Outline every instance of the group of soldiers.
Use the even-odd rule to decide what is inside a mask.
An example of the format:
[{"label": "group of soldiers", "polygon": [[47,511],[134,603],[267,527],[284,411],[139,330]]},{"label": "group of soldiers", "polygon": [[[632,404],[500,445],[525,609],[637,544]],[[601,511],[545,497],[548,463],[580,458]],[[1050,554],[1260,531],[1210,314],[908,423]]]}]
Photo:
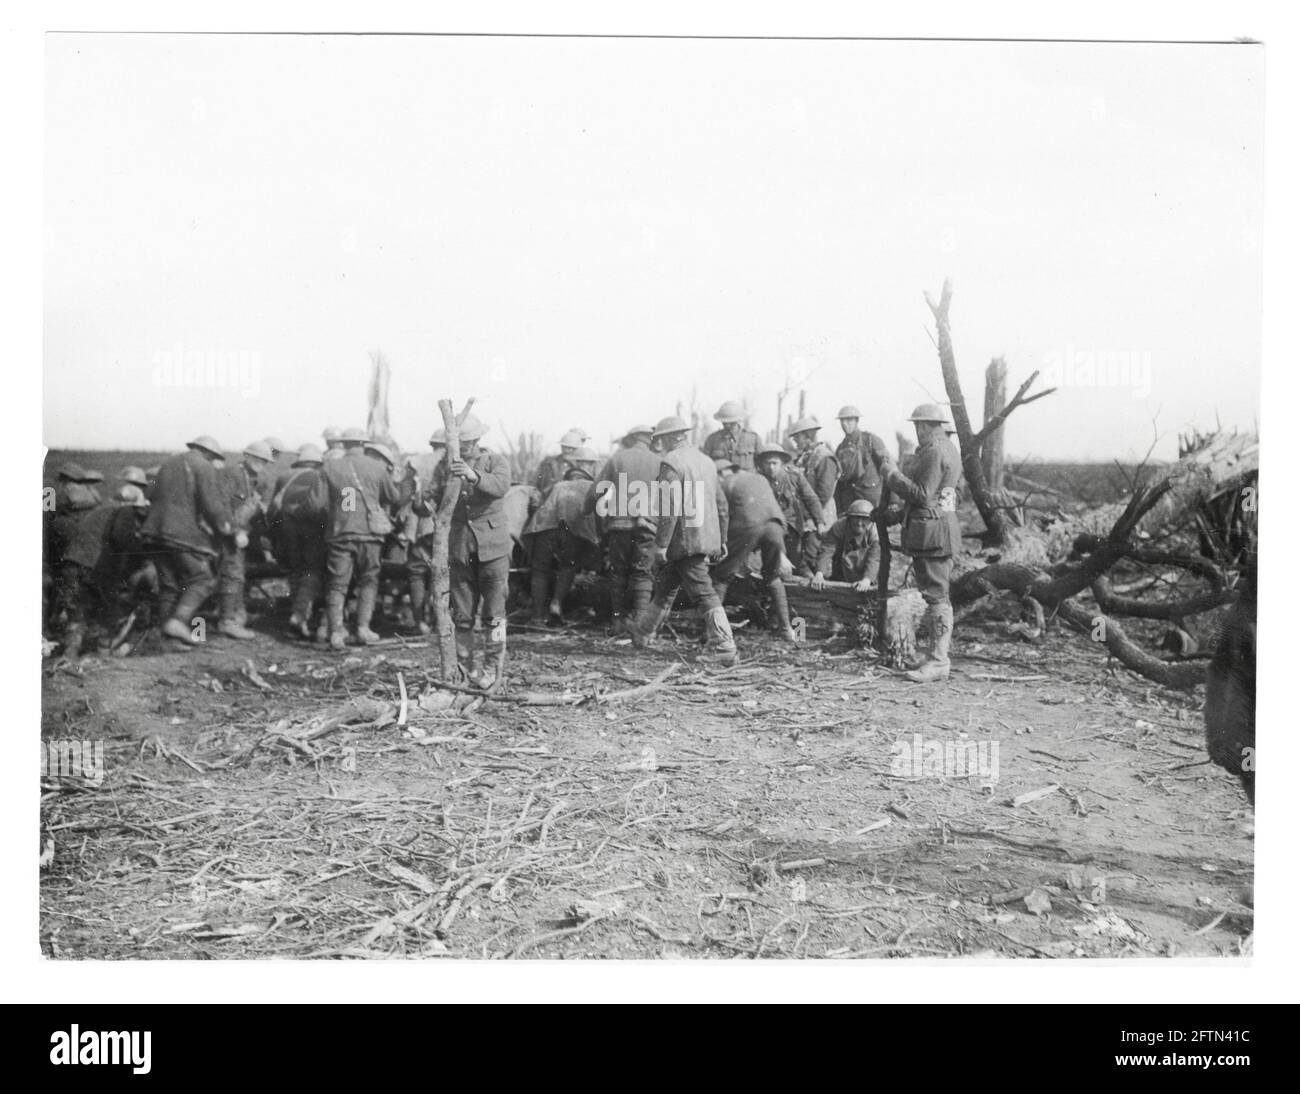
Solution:
[{"label": "group of soldiers", "polygon": [[651,646],[680,593],[697,607],[703,620],[706,658],[729,665],[738,652],[724,605],[730,584],[753,566],[765,585],[774,633],[794,642],[784,579],[801,575],[814,590],[836,580],[866,593],[876,580],[882,526],[902,523],[901,542],[927,606],[929,650],[908,675],[920,682],[947,679],[952,616],[947,587],[961,538],[955,510],[961,466],[942,407],[926,404],[912,414],[919,445],[900,468],[879,436],[861,429],[858,408],[845,405],[836,416],[844,436],[833,450],[814,417],[794,421],[786,445],[767,443],[746,427],[740,405],[726,401],[714,415],[721,426],[697,448],[680,416],[630,428],[607,460],[590,450],[586,431],[571,428],[528,484],[512,483],[510,461],[482,443],[488,427],[471,415],[461,423],[455,452],[441,428],[429,438],[429,452],[403,458],[360,428],[324,430],[325,445],[288,449],[274,436],[253,442],[231,461],[212,437],[200,435],[156,469],[125,468],[113,504],[100,500],[102,477],[72,464],[61,467],[48,517],[46,550],[53,583],[51,614],[61,628],[65,656],[79,655],[91,616],[113,609],[145,611],[169,648],[188,651],[205,639],[202,606],[216,593],[219,633],[234,640],[251,638],[245,610],[246,558],[250,545],[268,550],[290,578],[292,633],[343,650],[351,634],[363,646],[379,640],[372,627],[385,563],[400,561],[415,630],[430,634],[436,520],[454,482],[456,495],[447,532],[451,614],[462,673],[473,686],[488,686],[504,652],[511,560],[527,567],[534,624],[563,624],[565,601],[580,573],[604,571],[609,595],[611,635]]}]

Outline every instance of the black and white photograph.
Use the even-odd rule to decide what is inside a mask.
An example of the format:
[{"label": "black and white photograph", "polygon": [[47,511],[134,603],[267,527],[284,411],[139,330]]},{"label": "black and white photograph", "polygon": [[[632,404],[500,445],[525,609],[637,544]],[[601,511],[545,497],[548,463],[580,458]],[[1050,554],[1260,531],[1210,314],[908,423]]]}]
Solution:
[{"label": "black and white photograph", "polygon": [[[43,35],[41,271],[42,485],[38,939],[45,968],[91,963],[557,963],[945,966],[1250,967],[1255,960],[1256,645],[1261,505],[1260,440],[1264,313],[1266,44],[1247,32],[1213,41],[844,36],[323,32],[51,31]],[[1263,581],[1278,596],[1288,581],[1276,526]]]}]

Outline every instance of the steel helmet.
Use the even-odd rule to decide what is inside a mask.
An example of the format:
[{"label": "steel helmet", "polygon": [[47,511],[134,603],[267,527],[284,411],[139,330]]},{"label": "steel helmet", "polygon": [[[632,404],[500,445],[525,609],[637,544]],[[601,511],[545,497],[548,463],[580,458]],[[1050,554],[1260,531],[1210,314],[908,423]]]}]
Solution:
[{"label": "steel helmet", "polygon": [[720,473],[727,470],[739,470],[739,466],[735,461],[723,457],[719,457],[714,460],[716,470]]},{"label": "steel helmet", "polygon": [[436,446],[440,445],[445,447],[447,443],[446,428],[438,428],[430,437],[428,443],[432,446]]},{"label": "steel helmet", "polygon": [[624,435],[624,439],[637,435],[653,436],[654,430],[652,426],[641,424],[637,424],[626,431]]},{"label": "steel helmet", "polygon": [[580,443],[584,443],[590,439],[590,435],[586,430],[581,427],[572,427],[566,431],[567,433],[574,434],[580,437]]},{"label": "steel helmet", "polygon": [[598,457],[592,449],[585,447],[580,447],[573,452],[569,454],[567,458],[571,463],[597,462]]},{"label": "steel helmet", "polygon": [[660,420],[653,432],[652,436],[656,439],[668,435],[689,432],[690,427],[679,416],[669,416]]},{"label": "steel helmet", "polygon": [[322,436],[327,445],[332,442],[336,442],[342,440],[342,428],[336,425],[329,425],[324,430]]},{"label": "steel helmet", "polygon": [[861,415],[857,407],[850,404],[842,407],[836,415],[837,419],[859,419]]},{"label": "steel helmet", "polygon": [[857,517],[871,519],[874,515],[874,508],[870,502],[864,499],[858,499],[851,503],[846,512],[846,516],[852,518]]},{"label": "steel helmet", "polygon": [[560,444],[562,448],[577,448],[581,446],[587,438],[581,430],[577,429],[570,429],[563,434],[560,439]]},{"label": "steel helmet", "polygon": [[86,470],[82,481],[89,484],[101,483],[105,480],[103,473],[95,469],[91,468]]},{"label": "steel helmet", "polygon": [[948,415],[940,405],[931,403],[932,404],[922,404],[916,407],[908,420],[914,422],[932,422],[944,424],[948,423]]},{"label": "steel helmet", "polygon": [[359,427],[348,427],[342,431],[339,439],[346,443],[353,443],[364,444],[369,438],[368,431]]},{"label": "steel helmet", "polygon": [[762,446],[756,453],[756,459],[760,459],[765,457],[774,455],[780,457],[785,461],[789,462],[792,458],[791,453],[781,445],[774,443],[769,443]]},{"label": "steel helmet", "polygon": [[319,465],[323,463],[323,455],[319,447],[310,443],[306,443],[298,451],[292,467],[298,467],[302,465]]},{"label": "steel helmet", "polygon": [[461,441],[477,441],[485,435],[489,427],[473,415],[469,415],[460,426],[459,435]]},{"label": "steel helmet", "polygon": [[271,447],[266,441],[258,440],[251,443],[243,449],[243,455],[265,462],[271,462],[274,458]]},{"label": "steel helmet", "polygon": [[145,472],[142,468],[132,465],[124,467],[118,478],[123,482],[143,488],[148,486],[149,482]]},{"label": "steel helmet", "polygon": [[388,446],[379,441],[366,441],[363,446],[365,450],[378,455],[387,462],[390,468],[395,465],[395,458]]},{"label": "steel helmet", "polygon": [[742,421],[744,417],[744,411],[741,405],[732,399],[723,403],[715,413],[714,418],[724,424]]},{"label": "steel helmet", "polygon": [[115,495],[116,501],[124,505],[142,508],[147,508],[150,504],[143,492],[139,487],[131,483],[127,483],[119,488]]},{"label": "steel helmet", "polygon": [[86,481],[86,470],[79,464],[75,462],[68,462],[60,467],[57,474],[59,478],[79,483]]},{"label": "steel helmet", "polygon": [[280,453],[289,451],[288,446],[279,438],[273,435],[263,438],[264,442],[274,455],[278,455]]},{"label": "steel helmet", "polygon": [[815,416],[806,416],[793,423],[789,430],[789,435],[792,437],[801,433],[818,431],[821,427]]},{"label": "steel helmet", "polygon": [[186,444],[189,449],[196,449],[205,451],[218,458],[224,458],[224,454],[219,444],[214,438],[209,435],[201,435]]}]

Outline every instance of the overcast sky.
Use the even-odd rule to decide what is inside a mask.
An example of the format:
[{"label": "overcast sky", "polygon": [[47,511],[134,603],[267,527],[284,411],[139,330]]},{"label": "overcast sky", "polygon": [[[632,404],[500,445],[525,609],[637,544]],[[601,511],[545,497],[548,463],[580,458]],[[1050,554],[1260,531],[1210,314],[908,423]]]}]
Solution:
[{"label": "overcast sky", "polygon": [[805,375],[809,409],[828,424],[842,402],[859,404],[868,427],[889,437],[916,403],[944,395],[923,292],[953,277],[953,342],[977,416],[989,357],[1006,356],[1013,386],[1037,367],[1063,388],[1013,417],[1007,447],[1016,456],[1107,459],[1146,452],[1156,424],[1172,457],[1179,428],[1255,425],[1259,398],[1263,47],[1240,46],[353,37],[56,35],[47,39],[45,434],[48,446],[175,448],[202,431],[233,449],[267,433],[316,442],[325,423],[364,424],[370,350],[382,349],[392,366],[392,431],[407,448],[421,444],[435,424],[437,397],[477,395],[490,444],[529,428],[554,445],[565,426],[583,424],[601,443],[637,420],[653,421],[692,399],[710,413],[723,398],[748,399],[759,432],[775,426],[776,391]]}]

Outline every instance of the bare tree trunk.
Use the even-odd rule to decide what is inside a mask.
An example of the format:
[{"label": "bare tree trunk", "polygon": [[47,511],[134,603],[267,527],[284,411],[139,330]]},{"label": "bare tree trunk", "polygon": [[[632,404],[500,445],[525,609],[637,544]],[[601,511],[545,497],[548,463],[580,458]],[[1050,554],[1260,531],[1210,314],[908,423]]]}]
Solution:
[{"label": "bare tree trunk", "polygon": [[[431,593],[440,657],[441,678],[445,682],[455,682],[459,673],[454,628],[450,608],[449,534],[452,517],[459,499],[463,483],[461,477],[448,474],[444,491],[436,512],[432,543],[432,565],[433,579]],[[475,401],[472,396],[459,415],[454,415],[450,399],[441,399],[438,403],[446,433],[448,463],[459,455],[460,446],[459,430]]]},{"label": "bare tree trunk", "polygon": [[952,296],[951,280],[945,280],[939,302],[935,302],[927,292],[924,297],[935,318],[940,363],[958,437],[964,475],[974,501],[987,529],[986,540],[989,545],[1004,545],[1008,537],[1008,523],[989,488],[980,457],[984,442],[1016,408],[1043,397],[1056,389],[1050,388],[1030,396],[1026,394],[1038,375],[1037,370],[1023,383],[1016,394],[1004,408],[989,419],[979,433],[973,432],[956,366],[948,315]]},{"label": "bare tree trunk", "polygon": [[1109,652],[1126,667],[1148,679],[1170,688],[1189,690],[1206,679],[1205,666],[1183,662],[1168,663],[1145,652],[1128,637],[1118,623],[1104,615],[1091,613],[1073,599],[1065,599],[1056,608],[1061,618],[1106,647]]},{"label": "bare tree trunk", "polygon": [[[985,439],[981,453],[981,462],[988,489],[996,495],[1001,495],[1004,488],[1004,429],[999,423]],[[998,357],[992,360],[986,370],[984,402],[984,426],[988,426],[1005,407],[1007,368],[1004,358]]]},{"label": "bare tree trunk", "polygon": [[875,510],[874,519],[880,542],[880,556],[877,575],[877,595],[876,642],[879,650],[884,653],[887,642],[888,601],[890,594],[890,574],[892,558],[892,545],[889,537],[886,515],[890,500],[891,493],[888,485],[882,485],[880,502]]}]

